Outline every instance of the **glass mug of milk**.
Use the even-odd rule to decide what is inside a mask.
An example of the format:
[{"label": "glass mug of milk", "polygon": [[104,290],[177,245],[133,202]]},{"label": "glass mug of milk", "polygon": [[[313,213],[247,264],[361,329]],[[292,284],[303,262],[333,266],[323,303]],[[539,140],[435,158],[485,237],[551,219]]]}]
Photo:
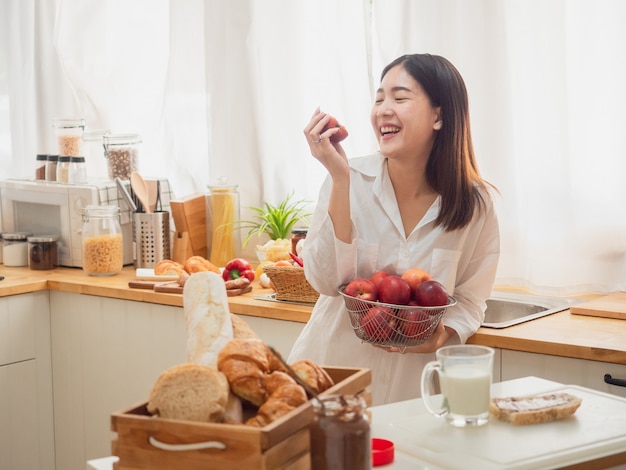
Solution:
[{"label": "glass mug of milk", "polygon": [[[423,401],[428,411],[436,416],[443,416],[449,424],[458,427],[480,426],[486,424],[489,418],[489,407],[493,365],[494,350],[488,347],[475,345],[455,345],[439,348],[436,353],[436,360],[428,363],[423,370],[421,380],[421,389]],[[434,400],[430,392],[435,383],[434,377],[436,371],[438,376],[442,400],[439,409],[433,404]]]}]

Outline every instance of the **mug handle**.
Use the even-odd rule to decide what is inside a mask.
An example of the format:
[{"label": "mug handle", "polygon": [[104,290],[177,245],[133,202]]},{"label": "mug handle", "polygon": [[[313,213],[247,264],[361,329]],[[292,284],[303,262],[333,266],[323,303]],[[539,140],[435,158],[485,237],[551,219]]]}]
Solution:
[{"label": "mug handle", "polygon": [[[421,382],[421,393],[424,405],[429,412],[434,415],[440,417],[445,416],[449,411],[445,408],[440,408],[438,409],[434,407],[431,401],[431,395],[429,391],[429,385],[433,383],[433,378],[434,374],[439,372],[442,368],[442,365],[440,361],[431,361],[425,365],[422,373]],[[445,407],[445,397],[443,403]]]}]

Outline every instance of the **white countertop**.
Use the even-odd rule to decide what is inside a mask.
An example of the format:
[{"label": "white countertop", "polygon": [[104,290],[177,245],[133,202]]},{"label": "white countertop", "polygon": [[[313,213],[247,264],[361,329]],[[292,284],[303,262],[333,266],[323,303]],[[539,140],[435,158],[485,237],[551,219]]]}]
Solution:
[{"label": "white countertop", "polygon": [[[422,470],[483,468],[502,469],[506,468],[531,469],[552,468],[584,462],[624,452],[626,448],[626,399],[580,387],[570,386],[534,377],[527,377],[498,383],[492,385],[492,396],[531,395],[564,389],[583,398],[583,404],[572,418],[558,422],[527,426],[513,426],[507,423],[491,421],[486,425],[478,428],[458,429],[448,425],[443,419],[432,416],[425,409],[421,398],[371,408],[372,418],[371,436],[395,441],[395,460],[392,464],[378,467],[382,470]],[[112,470],[115,457],[87,461],[87,470]],[[614,468],[626,468],[625,464]]]}]

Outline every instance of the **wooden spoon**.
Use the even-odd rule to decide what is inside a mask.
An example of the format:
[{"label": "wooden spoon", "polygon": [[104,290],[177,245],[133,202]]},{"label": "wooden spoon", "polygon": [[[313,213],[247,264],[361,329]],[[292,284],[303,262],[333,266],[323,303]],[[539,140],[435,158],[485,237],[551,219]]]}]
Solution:
[{"label": "wooden spoon", "polygon": [[130,177],[130,181],[133,191],[140,202],[144,212],[147,213],[152,213],[149,201],[149,192],[145,181],[137,171],[131,173]]}]

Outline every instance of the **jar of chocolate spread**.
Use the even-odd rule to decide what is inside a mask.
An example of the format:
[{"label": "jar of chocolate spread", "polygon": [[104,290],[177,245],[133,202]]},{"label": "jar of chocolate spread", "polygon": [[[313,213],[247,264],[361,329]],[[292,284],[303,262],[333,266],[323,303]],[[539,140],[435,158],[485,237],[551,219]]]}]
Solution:
[{"label": "jar of chocolate spread", "polygon": [[370,427],[366,412],[367,404],[360,396],[346,395],[333,395],[319,399],[321,401],[313,400],[314,420],[310,428],[310,438],[311,470],[371,470],[371,448]]}]

